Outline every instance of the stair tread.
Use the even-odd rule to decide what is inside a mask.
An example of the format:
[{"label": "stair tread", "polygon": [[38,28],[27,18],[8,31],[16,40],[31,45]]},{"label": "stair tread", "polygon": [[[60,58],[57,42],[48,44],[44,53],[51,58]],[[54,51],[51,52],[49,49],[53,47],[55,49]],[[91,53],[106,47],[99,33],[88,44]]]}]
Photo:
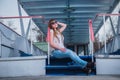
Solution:
[{"label": "stair tread", "polygon": [[80,67],[80,65],[47,65],[49,66],[45,66],[48,67]]},{"label": "stair tread", "polygon": [[[49,69],[82,69],[80,65],[47,65],[46,68]],[[95,69],[95,68],[96,67],[92,68]]]}]

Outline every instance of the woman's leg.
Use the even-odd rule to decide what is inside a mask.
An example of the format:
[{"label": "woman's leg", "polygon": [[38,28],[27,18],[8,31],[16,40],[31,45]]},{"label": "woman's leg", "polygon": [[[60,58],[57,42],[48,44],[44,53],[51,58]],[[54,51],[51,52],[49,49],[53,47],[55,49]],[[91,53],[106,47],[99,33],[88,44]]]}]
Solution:
[{"label": "woman's leg", "polygon": [[86,67],[87,64],[88,63],[80,58],[79,57],[76,53],[69,49],[67,49],[65,53],[66,54],[74,61],[78,64],[83,68]]},{"label": "woman's leg", "polygon": [[57,58],[62,58],[69,57],[74,61],[79,64],[82,68],[86,67],[87,63],[87,62],[79,58],[79,56],[77,56],[77,54],[71,50],[67,49],[66,48],[66,52],[61,52],[63,51],[57,50],[53,51],[53,56],[55,56]]},{"label": "woman's leg", "polygon": [[53,52],[52,50],[52,55],[57,58],[63,58],[70,57],[66,54],[63,54],[63,52],[59,50],[54,50]]}]

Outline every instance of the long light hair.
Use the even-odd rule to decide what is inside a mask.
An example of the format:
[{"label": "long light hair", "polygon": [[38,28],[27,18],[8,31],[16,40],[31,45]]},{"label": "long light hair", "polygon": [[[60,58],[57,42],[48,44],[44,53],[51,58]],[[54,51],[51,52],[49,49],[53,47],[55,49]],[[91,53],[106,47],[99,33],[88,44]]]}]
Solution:
[{"label": "long light hair", "polygon": [[53,19],[50,19],[48,23],[48,27],[53,30],[54,34],[53,36],[57,38],[59,42],[60,42],[60,41],[57,35],[60,34],[62,38],[63,41],[63,36],[58,27],[57,26],[56,30],[53,28],[51,23],[57,20]]}]

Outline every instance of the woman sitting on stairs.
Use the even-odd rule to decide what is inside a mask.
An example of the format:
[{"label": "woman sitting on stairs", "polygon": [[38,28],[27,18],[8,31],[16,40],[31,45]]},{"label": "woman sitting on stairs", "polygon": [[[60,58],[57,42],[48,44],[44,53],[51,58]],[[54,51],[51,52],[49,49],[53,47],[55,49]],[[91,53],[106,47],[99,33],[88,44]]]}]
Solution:
[{"label": "woman sitting on stairs", "polygon": [[[69,49],[65,48],[64,43],[64,38],[62,34],[62,33],[65,29],[67,26],[66,24],[59,22],[54,19],[50,19],[52,20],[49,20],[48,25],[49,30],[50,28],[50,45],[52,49],[52,55],[57,58],[64,58],[69,57],[70,58],[75,62],[80,65],[80,66],[87,74],[91,72],[91,68],[95,65],[93,63],[89,63],[85,61],[80,58],[79,57],[76,53]],[[58,25],[62,27],[58,28]]]}]

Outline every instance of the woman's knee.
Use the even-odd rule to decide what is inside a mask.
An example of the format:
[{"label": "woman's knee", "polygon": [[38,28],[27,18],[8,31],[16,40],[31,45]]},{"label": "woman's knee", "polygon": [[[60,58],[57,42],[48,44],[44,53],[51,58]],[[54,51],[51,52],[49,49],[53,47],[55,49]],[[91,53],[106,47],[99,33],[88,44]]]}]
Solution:
[{"label": "woman's knee", "polygon": [[72,55],[75,53],[71,50],[67,49],[66,52],[67,53],[65,54]]}]

